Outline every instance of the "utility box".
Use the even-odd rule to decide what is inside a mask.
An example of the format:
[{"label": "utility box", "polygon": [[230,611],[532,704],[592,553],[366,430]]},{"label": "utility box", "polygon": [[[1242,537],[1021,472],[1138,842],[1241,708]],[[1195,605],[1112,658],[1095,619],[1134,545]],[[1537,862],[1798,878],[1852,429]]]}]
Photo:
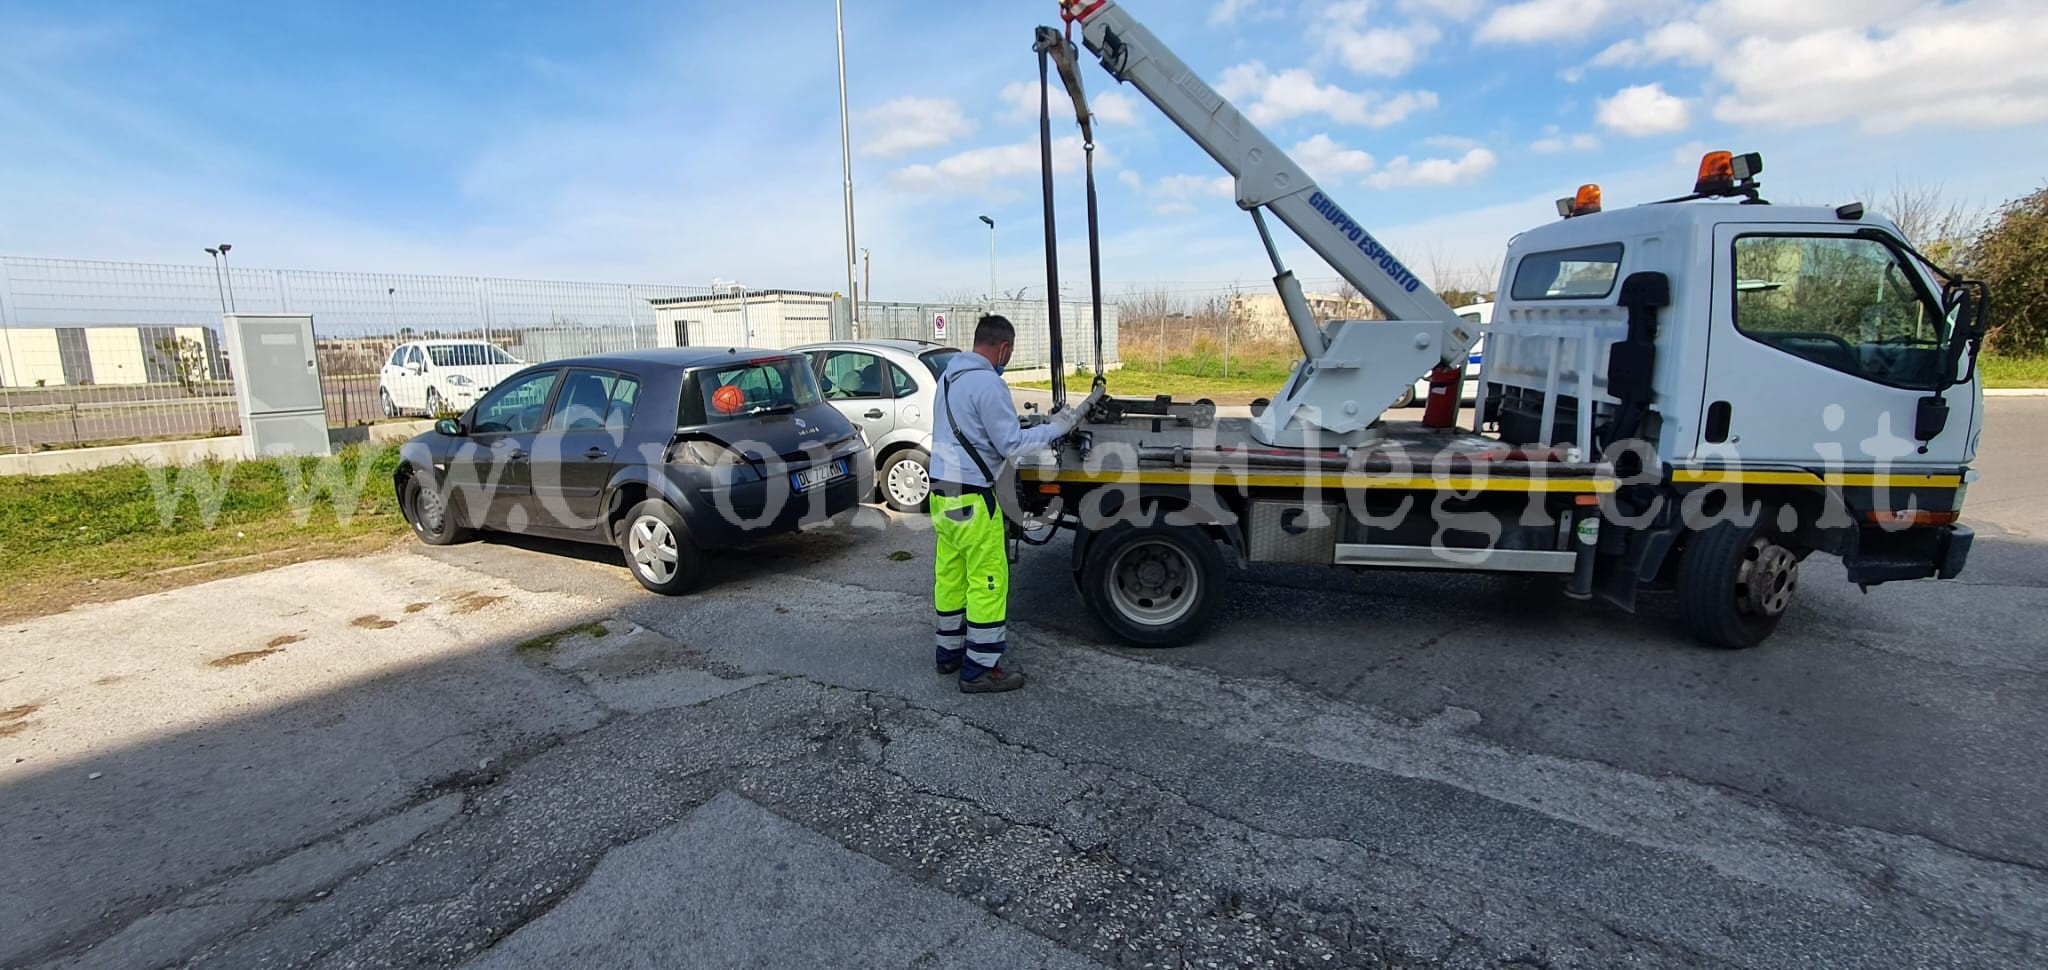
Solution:
[{"label": "utility box", "polygon": [[331,454],[326,415],[311,315],[228,314],[224,319],[247,457],[256,458],[280,455],[325,456]]}]

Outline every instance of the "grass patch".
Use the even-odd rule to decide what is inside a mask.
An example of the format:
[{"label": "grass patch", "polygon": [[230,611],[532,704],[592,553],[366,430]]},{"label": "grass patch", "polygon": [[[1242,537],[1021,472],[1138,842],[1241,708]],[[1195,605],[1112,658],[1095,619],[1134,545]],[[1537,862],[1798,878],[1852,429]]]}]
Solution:
[{"label": "grass patch", "polygon": [[[1291,374],[1293,362],[1300,357],[1299,347],[1289,344],[1257,343],[1232,346],[1226,361],[1223,345],[1203,340],[1163,357],[1145,356],[1140,349],[1133,348],[1119,369],[1105,375],[1109,394],[1126,398],[1150,398],[1164,393],[1186,402],[1207,397],[1221,404],[1243,404],[1260,397],[1273,397]],[[1088,377],[1069,380],[1069,389],[1085,388]],[[1051,388],[1050,381],[1019,385],[1039,389]]]},{"label": "grass patch", "polygon": [[1986,356],[1979,360],[1985,387],[1990,388],[2048,388],[2048,357],[2012,357]]},{"label": "grass patch", "polygon": [[570,627],[532,638],[518,644],[515,648],[515,652],[521,654],[548,654],[553,652],[561,643],[579,636],[587,636],[594,639],[601,639],[608,635],[608,629],[601,623],[590,623]]},{"label": "grass patch", "polygon": [[[49,476],[0,476],[0,619],[55,612],[79,603],[110,599],[292,562],[379,549],[407,530],[390,484],[398,459],[396,448],[351,447],[334,458],[208,463],[175,470],[132,465]],[[359,495],[348,494],[358,480],[364,483]]]},{"label": "grass patch", "polygon": [[890,553],[886,558],[891,561],[896,562],[906,562],[915,559],[915,554],[908,551],[899,550]]}]

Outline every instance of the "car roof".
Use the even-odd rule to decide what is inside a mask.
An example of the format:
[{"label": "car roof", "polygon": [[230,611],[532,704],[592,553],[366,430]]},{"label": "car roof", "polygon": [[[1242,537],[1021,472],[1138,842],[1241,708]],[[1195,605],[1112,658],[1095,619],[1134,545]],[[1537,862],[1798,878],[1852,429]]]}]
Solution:
[{"label": "car roof", "polygon": [[794,349],[803,350],[834,348],[860,348],[890,350],[913,355],[918,355],[938,351],[957,351],[961,349],[936,342],[903,338],[878,338],[863,340],[841,340],[827,341],[804,345]]},{"label": "car roof", "polygon": [[645,368],[650,366],[687,368],[762,360],[788,358],[796,355],[797,351],[747,348],[662,348],[604,353],[548,361],[545,366],[583,366],[622,369]]}]

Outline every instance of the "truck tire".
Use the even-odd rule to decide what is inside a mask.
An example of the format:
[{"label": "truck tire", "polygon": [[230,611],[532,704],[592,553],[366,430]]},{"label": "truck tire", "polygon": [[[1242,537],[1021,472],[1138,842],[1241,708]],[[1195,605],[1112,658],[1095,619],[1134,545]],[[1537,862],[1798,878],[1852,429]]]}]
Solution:
[{"label": "truck tire", "polygon": [[1131,645],[1146,647],[1173,647],[1188,644],[1203,632],[1221,602],[1222,557],[1213,538],[1197,527],[1162,523],[1155,511],[1153,524],[1146,526],[1121,521],[1093,539],[1077,579],[1085,602],[1115,635]]},{"label": "truck tire", "polygon": [[1773,633],[1791,601],[1798,583],[1799,552],[1782,544],[1776,507],[1754,507],[1755,519],[1749,526],[1737,521],[1724,521],[1693,535],[1680,560],[1677,581],[1679,617],[1689,633],[1707,645],[1727,649],[1746,649],[1760,644]]}]

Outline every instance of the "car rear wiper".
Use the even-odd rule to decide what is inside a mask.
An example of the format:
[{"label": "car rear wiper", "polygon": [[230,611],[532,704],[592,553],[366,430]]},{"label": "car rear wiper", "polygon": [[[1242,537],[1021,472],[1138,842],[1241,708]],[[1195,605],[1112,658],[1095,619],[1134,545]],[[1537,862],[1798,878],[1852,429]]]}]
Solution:
[{"label": "car rear wiper", "polygon": [[775,405],[766,405],[754,408],[745,412],[746,416],[754,416],[766,414],[794,413],[797,409],[796,404],[779,404]]}]

